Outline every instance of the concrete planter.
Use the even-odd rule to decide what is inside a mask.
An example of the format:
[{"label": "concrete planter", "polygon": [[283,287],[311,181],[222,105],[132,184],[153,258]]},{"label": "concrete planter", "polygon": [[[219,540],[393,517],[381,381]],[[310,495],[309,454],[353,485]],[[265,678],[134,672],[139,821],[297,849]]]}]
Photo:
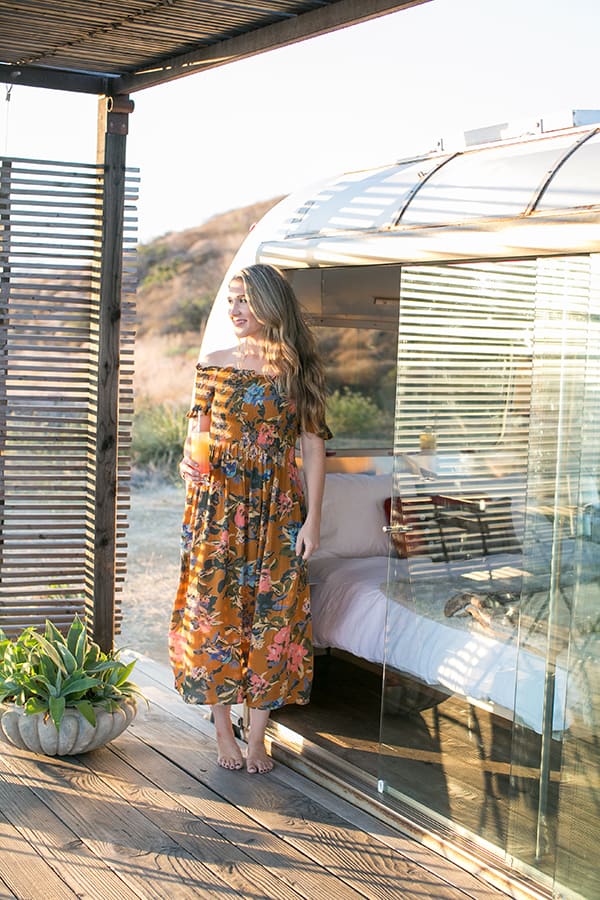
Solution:
[{"label": "concrete planter", "polygon": [[136,700],[126,700],[112,713],[100,707],[95,707],[96,725],[92,726],[77,709],[67,708],[58,731],[50,717],[43,713],[26,715],[22,707],[11,704],[0,705],[0,738],[4,738],[18,748],[49,756],[65,756],[79,754],[96,749],[113,740],[127,728],[135,716],[137,709]]}]

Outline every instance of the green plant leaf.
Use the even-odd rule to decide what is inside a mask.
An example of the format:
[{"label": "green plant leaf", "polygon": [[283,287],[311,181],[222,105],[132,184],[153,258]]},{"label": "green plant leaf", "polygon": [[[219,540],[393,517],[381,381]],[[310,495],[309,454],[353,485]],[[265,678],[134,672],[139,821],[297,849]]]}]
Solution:
[{"label": "green plant leaf", "polygon": [[37,668],[39,672],[43,675],[48,682],[55,682],[59,668],[49,659],[43,655],[38,655],[33,662],[32,668]]},{"label": "green plant leaf", "polygon": [[7,639],[0,628],[0,662],[4,660],[5,655],[8,648],[12,647],[12,642]]},{"label": "green plant leaf", "polygon": [[91,676],[82,676],[80,672],[77,672],[76,675],[66,679],[63,684],[61,694],[66,697],[72,694],[78,693],[82,693],[98,685],[98,680]]},{"label": "green plant leaf", "polygon": [[70,651],[66,645],[59,645],[57,648],[62,657],[67,674],[72,674],[77,668],[77,661],[74,655]]},{"label": "green plant leaf", "polygon": [[121,686],[125,684],[128,680],[136,664],[136,660],[134,659],[128,664],[123,666],[122,670],[116,682],[116,686]]},{"label": "green plant leaf", "polygon": [[8,680],[8,679],[0,683],[0,702],[2,702],[8,698],[15,696],[19,689],[19,685],[16,681]]},{"label": "green plant leaf", "polygon": [[77,661],[78,668],[84,668],[88,646],[88,637],[85,629],[80,632],[76,642],[75,647],[72,651]]},{"label": "green plant leaf", "polygon": [[148,699],[137,685],[132,682],[126,682],[120,686],[119,691],[123,699],[136,699],[138,698],[145,701],[147,707],[149,707],[149,703]]},{"label": "green plant leaf", "polygon": [[24,709],[27,715],[31,715],[48,712],[48,703],[41,700],[40,698],[32,697],[24,704]]},{"label": "green plant leaf", "polygon": [[88,649],[86,653],[85,660],[85,668],[90,669],[93,665],[97,663],[101,655],[100,649],[98,645],[92,642],[88,643]]},{"label": "green plant leaf", "polygon": [[51,697],[49,701],[49,709],[50,715],[57,729],[59,729],[65,710],[65,698],[61,696],[59,697]]},{"label": "green plant leaf", "polygon": [[112,686],[116,686],[117,684],[120,673],[119,668],[114,667],[109,673],[107,673],[106,681]]},{"label": "green plant leaf", "polygon": [[90,672],[99,673],[104,673],[108,672],[111,673],[117,669],[120,669],[124,664],[113,658],[105,658],[92,665],[86,667]]},{"label": "green plant leaf", "polygon": [[[60,654],[57,649],[49,640],[39,634],[37,637],[38,648],[55,664],[55,666],[65,674],[67,674],[65,667]],[[60,635],[56,628],[54,630]]]},{"label": "green plant leaf", "polygon": [[63,635],[48,618],[45,623],[45,634],[44,632],[45,639],[54,645],[67,645]]},{"label": "green plant leaf", "polygon": [[55,683],[55,679],[49,680],[42,674],[29,674],[21,677],[21,686],[33,694],[40,694],[46,696],[50,694],[50,689]]},{"label": "green plant leaf", "polygon": [[86,634],[85,628],[83,623],[79,616],[76,615],[68,631],[66,638],[66,644],[71,654],[77,656],[76,650],[82,634]]},{"label": "green plant leaf", "polygon": [[94,728],[96,724],[96,717],[93,705],[89,700],[81,700],[74,703],[74,707],[79,710],[84,717]]}]

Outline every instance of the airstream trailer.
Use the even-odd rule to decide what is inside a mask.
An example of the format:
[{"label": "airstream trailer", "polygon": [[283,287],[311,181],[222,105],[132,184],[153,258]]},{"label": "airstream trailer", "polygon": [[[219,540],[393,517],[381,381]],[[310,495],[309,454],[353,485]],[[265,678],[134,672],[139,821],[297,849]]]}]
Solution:
[{"label": "airstream trailer", "polygon": [[205,349],[231,339],[224,301],[227,279],[241,264],[260,260],[284,268],[312,322],[327,364],[333,438],[329,448],[321,547],[310,566],[317,671],[311,705],[274,714],[270,736],[282,757],[361,806],[401,820],[413,833],[504,879],[509,869],[530,885],[542,896],[600,897],[595,848],[600,838],[600,702],[599,681],[600,571],[600,114],[580,110],[563,121],[537,121],[527,135],[506,139],[500,129],[478,134],[460,152],[435,152],[368,171],[347,173],[284,199],[252,230],[233,263],[206,328]]}]

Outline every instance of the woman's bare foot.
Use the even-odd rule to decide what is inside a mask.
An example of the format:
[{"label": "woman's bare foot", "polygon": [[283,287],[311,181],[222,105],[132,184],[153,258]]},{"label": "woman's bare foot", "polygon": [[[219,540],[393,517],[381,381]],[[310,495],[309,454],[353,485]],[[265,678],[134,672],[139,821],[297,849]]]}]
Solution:
[{"label": "woman's bare foot", "polygon": [[243,766],[243,756],[234,736],[230,714],[229,707],[219,704],[212,707],[213,719],[215,726],[218,754],[217,761],[219,766],[229,770],[240,770]]},{"label": "woman's bare foot", "polygon": [[274,764],[271,758],[267,754],[264,745],[255,746],[249,744],[246,756],[246,768],[249,774],[265,774],[269,772],[273,769]]},{"label": "woman's bare foot", "polygon": [[240,770],[243,766],[243,757],[240,749],[235,740],[234,735],[221,735],[217,734],[217,742],[218,754],[217,761],[219,766],[229,770]]},{"label": "woman's bare foot", "polygon": [[269,772],[273,769],[274,764],[271,758],[267,755],[265,747],[265,733],[270,711],[261,709],[250,708],[250,730],[248,740],[248,746],[246,756],[246,768],[249,774],[265,774]]}]

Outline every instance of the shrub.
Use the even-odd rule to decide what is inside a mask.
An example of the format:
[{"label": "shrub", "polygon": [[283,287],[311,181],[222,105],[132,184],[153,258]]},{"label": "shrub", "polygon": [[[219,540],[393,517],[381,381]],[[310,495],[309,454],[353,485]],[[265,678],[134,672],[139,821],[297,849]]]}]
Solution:
[{"label": "shrub", "polygon": [[141,281],[140,288],[148,288],[156,285],[160,286],[172,280],[179,273],[182,260],[176,257],[165,262],[158,262],[151,265],[146,274]]},{"label": "shrub", "polygon": [[205,293],[195,297],[181,300],[171,317],[168,324],[165,328],[165,333],[183,333],[192,331],[197,333],[201,336],[213,303],[213,294]]},{"label": "shrub", "polygon": [[393,423],[391,415],[382,410],[373,400],[361,393],[352,391],[348,387],[341,390],[335,390],[327,399],[327,422],[335,437],[349,437],[353,438],[374,437],[380,438],[383,432],[389,430]]},{"label": "shrub", "polygon": [[133,422],[132,445],[132,462],[134,467],[147,470],[158,470],[163,474],[172,477],[177,477],[177,465],[182,456],[183,447],[187,431],[186,408],[180,405],[168,404],[154,404],[146,400],[135,413]]}]

